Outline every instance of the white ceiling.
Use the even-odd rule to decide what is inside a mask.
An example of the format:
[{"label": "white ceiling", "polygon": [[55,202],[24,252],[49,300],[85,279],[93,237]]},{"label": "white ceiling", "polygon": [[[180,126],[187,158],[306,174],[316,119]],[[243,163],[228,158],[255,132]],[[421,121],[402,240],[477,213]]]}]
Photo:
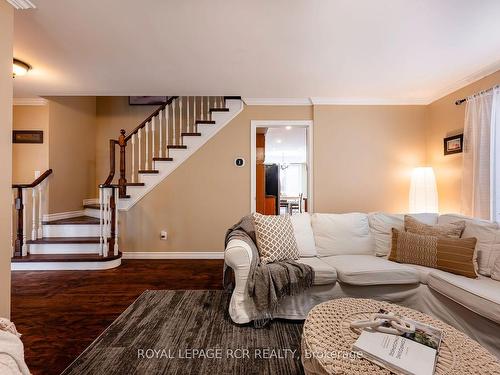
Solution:
[{"label": "white ceiling", "polygon": [[307,159],[306,144],[306,128],[293,126],[289,127],[280,126],[281,127],[269,127],[265,137],[265,163],[269,164],[276,163],[305,163]]},{"label": "white ceiling", "polygon": [[214,0],[208,1],[186,0],[34,0],[37,10],[15,11],[14,56],[33,65],[34,69],[29,75],[15,79],[15,96],[56,95],[238,95],[251,98],[324,98],[328,101],[424,103],[443,95],[473,79],[496,70],[500,67],[500,1],[496,0],[353,0]]}]

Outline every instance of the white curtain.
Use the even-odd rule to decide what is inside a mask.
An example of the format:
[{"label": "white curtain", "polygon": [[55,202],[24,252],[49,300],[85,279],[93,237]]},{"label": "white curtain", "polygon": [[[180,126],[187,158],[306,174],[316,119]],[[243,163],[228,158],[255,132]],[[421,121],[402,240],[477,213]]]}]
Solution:
[{"label": "white curtain", "polygon": [[465,215],[486,219],[496,219],[496,203],[495,194],[497,183],[496,160],[500,151],[500,131],[495,128],[500,125],[496,119],[499,115],[500,109],[498,109],[499,95],[500,90],[497,88],[468,98],[466,103],[464,133],[463,171],[462,188],[462,210]]}]

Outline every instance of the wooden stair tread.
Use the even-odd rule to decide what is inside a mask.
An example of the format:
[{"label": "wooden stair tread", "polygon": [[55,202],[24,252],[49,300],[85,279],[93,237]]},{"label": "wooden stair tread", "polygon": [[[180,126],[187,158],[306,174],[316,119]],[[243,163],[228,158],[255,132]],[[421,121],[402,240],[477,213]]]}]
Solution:
[{"label": "wooden stair tread", "polygon": [[120,253],[117,255],[109,255],[108,257],[104,257],[98,254],[31,254],[22,257],[18,256],[11,258],[11,262],[15,263],[28,262],[94,262],[109,261],[121,258],[122,254]]},{"label": "wooden stair tread", "polygon": [[167,148],[170,149],[187,149],[187,146],[185,145],[167,145]]},{"label": "wooden stair tread", "polygon": [[153,161],[173,161],[173,158],[169,157],[155,157],[154,156]]},{"label": "wooden stair tread", "polygon": [[86,204],[82,207],[91,209],[95,209],[99,210],[100,209],[100,205],[98,204]]},{"label": "wooden stair tread", "polygon": [[77,216],[79,217],[61,219],[50,221],[44,221],[43,224],[46,225],[94,225],[99,224],[99,219],[93,217],[87,216]]},{"label": "wooden stair tread", "polygon": [[196,124],[215,124],[216,122],[217,121],[207,120],[196,120]]},{"label": "wooden stair tread", "polygon": [[134,183],[126,183],[125,186],[145,186],[145,183],[136,182]]},{"label": "wooden stair tread", "polygon": [[26,244],[91,244],[100,243],[100,237],[46,237],[41,239],[33,240],[27,240]]},{"label": "wooden stair tread", "polygon": [[208,111],[213,112],[229,112],[229,108],[210,108],[210,110]]},{"label": "wooden stair tread", "polygon": [[237,100],[241,100],[241,96],[224,96],[224,100],[232,100],[230,99]]},{"label": "wooden stair tread", "polygon": [[141,174],[158,174],[159,172],[159,170],[139,170],[138,173]]},{"label": "wooden stair tread", "polygon": [[198,132],[184,132],[180,134],[183,136],[201,136],[202,134]]}]

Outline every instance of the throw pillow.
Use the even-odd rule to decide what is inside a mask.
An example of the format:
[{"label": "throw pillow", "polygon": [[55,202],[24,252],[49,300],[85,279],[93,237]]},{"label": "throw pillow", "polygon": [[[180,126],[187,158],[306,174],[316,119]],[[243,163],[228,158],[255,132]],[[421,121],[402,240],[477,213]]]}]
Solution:
[{"label": "throw pillow", "polygon": [[405,231],[417,234],[434,236],[443,237],[460,238],[465,228],[465,221],[463,220],[445,224],[430,225],[423,223],[412,217],[408,215],[405,215],[404,220]]},{"label": "throw pillow", "polygon": [[491,278],[495,280],[500,281],[500,256],[497,256],[491,273]]},{"label": "throw pillow", "polygon": [[293,259],[299,259],[299,254],[297,244],[295,238],[291,221],[289,216],[278,216],[264,215],[257,213],[253,214],[255,224],[256,240],[261,262],[265,264],[277,261]]},{"label": "throw pillow", "polygon": [[422,235],[409,232],[403,232],[396,229],[392,229],[392,246],[389,260],[401,263],[414,264],[438,269],[452,273],[462,275],[471,278],[477,278],[476,272],[475,255],[476,238],[457,238],[441,237],[429,235]]},{"label": "throw pillow", "polygon": [[290,217],[300,257],[313,257],[317,255],[315,243],[314,236],[311,225],[311,219],[309,213],[298,213],[294,214]]}]

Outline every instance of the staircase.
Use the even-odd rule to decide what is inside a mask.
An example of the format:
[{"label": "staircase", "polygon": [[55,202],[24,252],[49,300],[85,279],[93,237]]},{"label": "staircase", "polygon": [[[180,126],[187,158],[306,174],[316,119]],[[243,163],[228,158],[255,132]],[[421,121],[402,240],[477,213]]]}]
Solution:
[{"label": "staircase", "polygon": [[[121,253],[119,247],[119,211],[127,211],[138,202],[243,110],[243,104],[240,97],[177,97],[173,96],[128,134],[122,129],[117,140],[109,140],[110,170],[106,181],[99,186],[99,199],[84,202],[80,216],[65,215],[61,218],[50,220],[43,213],[46,206],[45,190],[52,170],[47,171],[30,184],[12,185],[17,193],[14,203],[17,219],[13,245],[12,270],[93,270],[113,268],[121,265]],[[114,164],[119,160],[119,168]],[[117,148],[119,152],[118,159],[116,153]]]}]

